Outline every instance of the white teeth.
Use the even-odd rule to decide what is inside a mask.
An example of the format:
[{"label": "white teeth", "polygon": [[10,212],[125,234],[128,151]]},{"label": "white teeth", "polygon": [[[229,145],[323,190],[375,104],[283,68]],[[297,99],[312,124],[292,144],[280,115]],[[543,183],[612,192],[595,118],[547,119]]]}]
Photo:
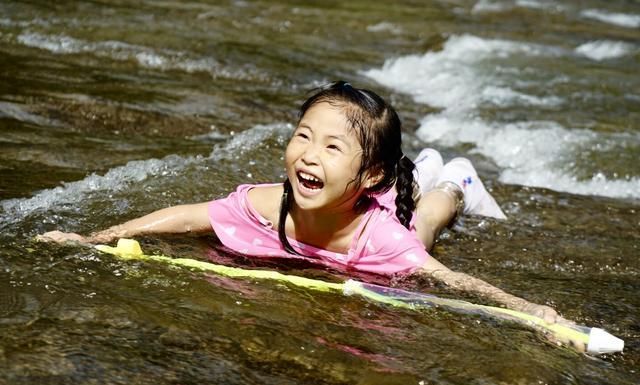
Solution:
[{"label": "white teeth", "polygon": [[299,172],[299,176],[304,179],[308,181],[315,182],[321,182],[319,179],[309,174],[303,172]]}]

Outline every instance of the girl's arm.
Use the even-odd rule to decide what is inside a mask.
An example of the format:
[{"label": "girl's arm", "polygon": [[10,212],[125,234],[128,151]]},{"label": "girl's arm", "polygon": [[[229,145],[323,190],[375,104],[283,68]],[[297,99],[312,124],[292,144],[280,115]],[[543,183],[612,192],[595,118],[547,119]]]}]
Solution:
[{"label": "girl's arm", "polygon": [[529,302],[519,297],[509,294],[498,288],[480,279],[471,276],[467,274],[453,271],[448,268],[432,257],[430,257],[426,263],[422,267],[421,271],[455,289],[479,294],[486,298],[499,303],[511,309],[534,315],[545,320],[548,324],[563,320],[554,309],[550,307]]},{"label": "girl's arm", "polygon": [[143,234],[166,233],[186,233],[212,231],[208,213],[208,202],[203,203],[175,206],[159,210],[146,215],[92,234],[86,237],[75,233],[66,233],[58,231],[51,231],[37,237],[42,240],[60,242],[74,241],[84,243],[104,243],[109,242],[117,238],[130,237]]},{"label": "girl's arm", "polygon": [[[463,273],[452,271],[431,256],[422,268],[425,273],[457,290],[461,290],[476,293],[501,304],[511,309],[520,311],[537,316],[551,323],[561,320],[556,311],[550,307],[531,303],[523,299],[507,293],[482,280]],[[417,218],[415,224],[417,236],[425,246],[427,250],[431,249],[436,238],[440,232],[451,220],[454,216],[456,211],[454,199],[448,194],[438,190],[432,190],[420,199],[416,210]]]}]

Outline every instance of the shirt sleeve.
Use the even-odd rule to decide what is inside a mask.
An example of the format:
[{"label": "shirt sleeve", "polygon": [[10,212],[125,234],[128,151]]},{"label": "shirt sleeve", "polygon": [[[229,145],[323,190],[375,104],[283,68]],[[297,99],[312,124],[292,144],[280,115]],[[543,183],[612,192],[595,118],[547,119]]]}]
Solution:
[{"label": "shirt sleeve", "polygon": [[224,245],[232,249],[237,250],[244,246],[240,244],[240,240],[235,236],[239,228],[243,227],[243,215],[241,207],[239,203],[238,195],[241,193],[234,191],[226,197],[209,202],[208,207],[208,214],[211,225],[216,235]]},{"label": "shirt sleeve", "polygon": [[259,215],[249,204],[247,194],[254,185],[240,185],[235,191],[225,198],[219,199],[209,202],[208,207],[209,220],[216,235],[224,246],[242,254],[258,256],[284,256],[291,257],[284,250],[279,240],[277,232],[273,230],[272,223]]}]

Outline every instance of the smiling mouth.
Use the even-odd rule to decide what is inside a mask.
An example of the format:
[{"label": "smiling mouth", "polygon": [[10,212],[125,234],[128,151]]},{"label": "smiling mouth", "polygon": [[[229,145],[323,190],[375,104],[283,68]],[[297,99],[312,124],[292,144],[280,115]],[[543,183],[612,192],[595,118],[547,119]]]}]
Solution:
[{"label": "smiling mouth", "polygon": [[323,188],[324,183],[314,176],[300,171],[297,175],[298,180],[301,186],[309,190],[313,191],[317,191]]}]

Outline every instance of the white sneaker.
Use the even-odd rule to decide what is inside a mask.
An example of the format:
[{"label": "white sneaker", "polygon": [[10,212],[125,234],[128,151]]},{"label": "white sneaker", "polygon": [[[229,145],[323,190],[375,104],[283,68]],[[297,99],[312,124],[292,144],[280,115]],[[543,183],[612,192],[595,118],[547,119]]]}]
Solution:
[{"label": "white sneaker", "polygon": [[443,166],[441,175],[436,184],[447,181],[452,182],[459,186],[462,190],[464,194],[464,208],[463,213],[493,217],[499,219],[506,219],[506,216],[494,199],[485,188],[471,162],[465,158],[455,158]]},{"label": "white sneaker", "polygon": [[414,171],[414,178],[418,184],[421,193],[426,193],[434,188],[440,176],[443,166],[443,161],[439,152],[430,148],[424,148],[414,161],[416,168]]}]

